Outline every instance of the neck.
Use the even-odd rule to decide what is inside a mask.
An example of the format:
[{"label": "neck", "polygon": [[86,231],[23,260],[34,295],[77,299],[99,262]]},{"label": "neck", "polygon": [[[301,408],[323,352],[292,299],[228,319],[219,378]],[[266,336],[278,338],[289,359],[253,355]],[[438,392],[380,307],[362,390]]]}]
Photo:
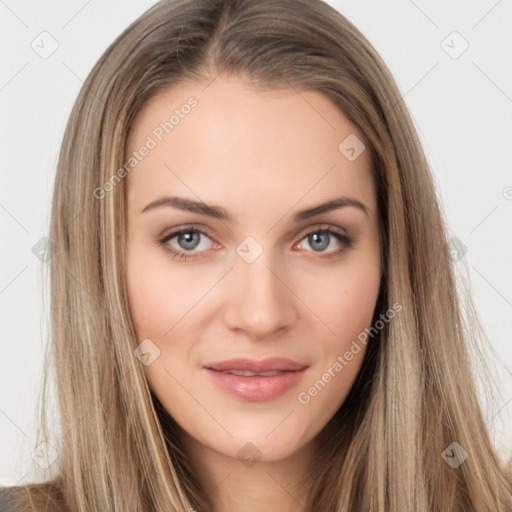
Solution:
[{"label": "neck", "polygon": [[190,454],[196,476],[213,508],[214,512],[275,512],[295,512],[304,510],[311,490],[313,479],[309,477],[308,468],[312,467],[318,448],[318,439],[314,438],[300,449],[284,459],[276,460],[258,459],[256,448],[247,445],[239,458],[234,458],[209,448],[185,433],[183,439],[186,452]]}]

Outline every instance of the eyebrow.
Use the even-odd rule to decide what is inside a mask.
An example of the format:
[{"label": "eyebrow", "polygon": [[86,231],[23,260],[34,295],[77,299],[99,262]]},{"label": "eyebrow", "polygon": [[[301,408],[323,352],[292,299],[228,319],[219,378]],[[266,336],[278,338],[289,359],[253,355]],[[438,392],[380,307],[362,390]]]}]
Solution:
[{"label": "eyebrow", "polygon": [[[165,207],[172,207],[191,212],[196,213],[229,222],[233,222],[233,218],[223,207],[212,205],[208,205],[203,202],[181,197],[173,196],[165,196],[150,203],[139,213],[145,213],[158,208]],[[293,219],[296,223],[327,212],[344,207],[352,206],[361,210],[367,215],[369,215],[367,207],[360,201],[354,198],[343,196],[304,210],[299,211],[294,215]]]}]

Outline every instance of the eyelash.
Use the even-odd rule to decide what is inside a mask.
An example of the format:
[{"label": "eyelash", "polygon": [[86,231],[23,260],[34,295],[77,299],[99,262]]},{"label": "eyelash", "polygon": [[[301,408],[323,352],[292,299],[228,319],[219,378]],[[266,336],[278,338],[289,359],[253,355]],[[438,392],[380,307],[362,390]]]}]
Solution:
[{"label": "eyelash", "polygon": [[[161,238],[157,241],[157,245],[162,246],[166,252],[171,253],[172,257],[180,261],[185,261],[199,257],[190,251],[178,251],[167,244],[168,241],[181,234],[186,233],[197,233],[205,236],[211,238],[206,232],[192,225],[181,228]],[[330,258],[340,254],[353,245],[353,238],[338,231],[332,225],[327,225],[308,232],[303,235],[300,240],[301,241],[313,234],[326,234],[333,235],[337,240],[343,244],[342,248],[338,250],[330,252],[326,254],[318,253],[320,258]],[[315,251],[307,251],[311,253]]]}]

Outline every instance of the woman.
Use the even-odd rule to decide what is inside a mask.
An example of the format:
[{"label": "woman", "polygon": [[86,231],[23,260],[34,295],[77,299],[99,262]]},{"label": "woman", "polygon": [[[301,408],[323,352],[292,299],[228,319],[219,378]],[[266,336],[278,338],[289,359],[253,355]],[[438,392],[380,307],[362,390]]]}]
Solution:
[{"label": "woman", "polygon": [[106,51],[87,78],[70,117],[59,158],[51,217],[51,324],[62,429],[61,446],[55,447],[57,476],[48,482],[11,488],[7,496],[11,510],[128,511],[322,510],[335,511],[512,511],[512,475],[494,449],[480,408],[469,356],[478,348],[476,319],[459,305],[446,233],[429,168],[401,95],[384,63],[363,35],[333,8],[318,0],[180,0],[160,2],[133,23]]}]

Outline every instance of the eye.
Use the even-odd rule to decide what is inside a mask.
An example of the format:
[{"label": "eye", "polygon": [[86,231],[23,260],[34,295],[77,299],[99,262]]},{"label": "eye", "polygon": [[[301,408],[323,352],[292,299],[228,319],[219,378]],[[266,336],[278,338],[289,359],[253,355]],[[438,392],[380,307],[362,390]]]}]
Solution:
[{"label": "eye", "polygon": [[[186,226],[164,236],[156,242],[173,256],[177,260],[184,261],[201,256],[199,254],[208,250],[208,243],[203,243],[205,238],[211,241],[217,247],[221,247],[211,240],[210,236],[204,231],[194,226]],[[341,253],[353,245],[353,238],[341,232],[335,226],[327,225],[312,231],[307,232],[294,247],[298,247],[302,248],[304,239],[313,250],[308,252],[318,253],[319,257],[324,258],[332,257]],[[330,251],[326,251],[327,248],[336,244],[342,247]],[[170,243],[175,239],[175,243]]]},{"label": "eye", "polygon": [[[196,257],[193,253],[207,250],[202,243],[202,238],[205,237],[211,240],[207,233],[195,227],[184,227],[169,234],[158,240],[158,244],[164,247],[164,249],[168,251],[178,260],[187,260]],[[177,247],[169,243],[176,238]],[[195,251],[198,247],[199,251]]]},{"label": "eye", "polygon": [[[353,245],[353,241],[352,237],[342,233],[333,226],[329,225],[307,233],[301,240],[298,246],[303,246],[304,239],[313,250],[307,252],[314,252],[319,253],[320,257],[331,257],[341,253]],[[340,245],[342,247],[327,252],[326,249],[333,246]]]}]

